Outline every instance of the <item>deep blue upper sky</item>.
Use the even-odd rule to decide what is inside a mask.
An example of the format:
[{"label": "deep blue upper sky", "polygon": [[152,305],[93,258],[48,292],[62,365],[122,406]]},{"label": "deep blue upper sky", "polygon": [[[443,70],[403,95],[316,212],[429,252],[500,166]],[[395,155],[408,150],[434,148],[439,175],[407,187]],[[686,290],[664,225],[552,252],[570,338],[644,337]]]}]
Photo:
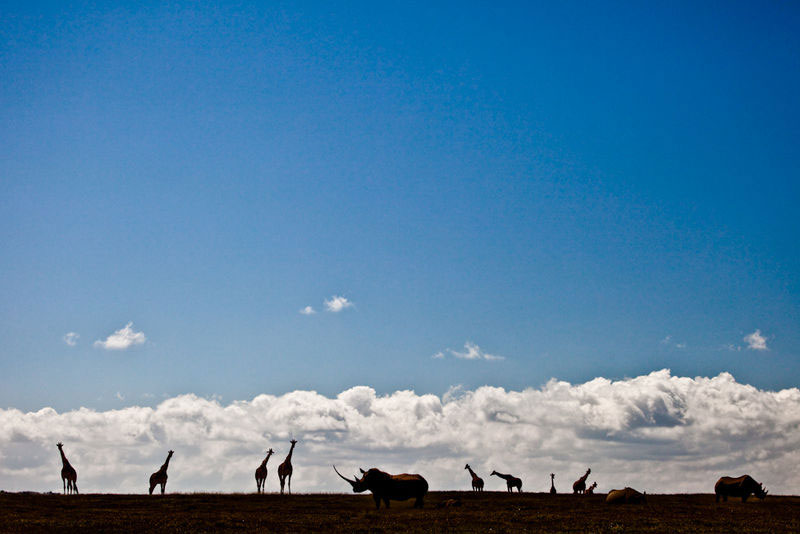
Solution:
[{"label": "deep blue upper sky", "polygon": [[[359,383],[384,392],[405,388],[442,394],[450,385],[538,386],[551,377],[567,380],[630,376],[664,367],[690,377],[731,371],[738,380],[767,388],[796,386],[800,377],[800,39],[800,7],[793,3],[583,3],[501,4],[269,3],[226,3],[218,8],[178,2],[112,7],[24,2],[3,7],[0,22],[0,406],[69,408],[155,402],[163,394],[190,392],[232,400],[302,388],[332,394]],[[93,345],[131,322],[148,340],[125,351],[108,351]],[[454,358],[468,341],[505,360],[475,361]],[[355,304],[339,313],[325,312],[323,302],[339,294]],[[769,350],[749,350],[743,338],[758,329]],[[69,331],[80,335],[74,347],[62,340]],[[318,314],[298,313],[310,304]]]}]

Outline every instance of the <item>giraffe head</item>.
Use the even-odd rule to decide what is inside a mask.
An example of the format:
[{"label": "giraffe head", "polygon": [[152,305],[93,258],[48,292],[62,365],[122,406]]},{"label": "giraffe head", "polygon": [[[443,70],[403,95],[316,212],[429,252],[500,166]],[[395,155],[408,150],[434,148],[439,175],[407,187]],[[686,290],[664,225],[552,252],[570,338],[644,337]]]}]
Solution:
[{"label": "giraffe head", "polygon": [[168,457],[171,457],[174,453],[174,451],[173,450],[169,450],[168,453]]},{"label": "giraffe head", "polygon": [[63,445],[63,443],[58,441],[57,446],[58,449],[62,449]]},{"label": "giraffe head", "polygon": [[268,455],[270,455],[274,454],[274,452],[272,448],[270,448],[267,452]]},{"label": "giraffe head", "polygon": [[552,481],[554,479],[555,475],[556,474],[552,473],[550,475]]},{"label": "giraffe head", "polygon": [[293,447],[297,442],[297,440],[293,439],[291,439],[290,442]]},{"label": "giraffe head", "polygon": [[469,464],[466,464],[465,467],[465,469],[469,469],[470,468]]}]

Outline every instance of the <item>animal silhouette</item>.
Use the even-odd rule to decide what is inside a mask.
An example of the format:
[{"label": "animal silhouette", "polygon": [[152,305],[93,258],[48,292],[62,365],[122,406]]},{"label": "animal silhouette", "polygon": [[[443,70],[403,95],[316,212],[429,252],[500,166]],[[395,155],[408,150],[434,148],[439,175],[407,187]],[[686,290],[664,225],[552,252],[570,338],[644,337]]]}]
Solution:
[{"label": "animal silhouette", "polygon": [[75,469],[71,465],[67,459],[63,451],[63,443],[58,442],[57,447],[60,453],[62,464],[61,476],[64,493],[78,493],[77,482],[77,474]]},{"label": "animal silhouette", "polygon": [[472,487],[473,491],[483,491],[484,483],[483,479],[478,476],[471,468],[468,463],[464,468],[469,471],[472,479]]},{"label": "animal silhouette", "polygon": [[278,472],[281,494],[284,494],[284,486],[288,478],[288,493],[291,494],[291,477],[293,472],[293,468],[291,462],[292,453],[297,441],[293,439],[290,441],[291,445],[290,450],[284,462],[279,465]]},{"label": "animal silhouette", "polygon": [[175,451],[171,450],[168,453],[166,460],[159,470],[151,475],[149,479],[149,494],[152,495],[154,489],[157,485],[161,485],[161,494],[165,494],[165,488],[167,481],[167,471],[170,460]]},{"label": "animal silhouette", "polygon": [[585,495],[592,495],[594,490],[597,486],[596,480],[595,482],[585,490]]},{"label": "animal silhouette", "polygon": [[573,494],[584,493],[586,488],[586,480],[591,472],[590,467],[583,476],[576,481],[573,485]]},{"label": "animal silhouette", "polygon": [[747,474],[736,478],[728,477],[721,477],[715,485],[715,490],[716,502],[718,502],[721,496],[726,503],[728,496],[741,497],[742,502],[746,502],[749,496],[753,494],[758,498],[763,500],[769,491],[763,489],[763,484],[757,482]]},{"label": "animal silhouette", "polygon": [[367,471],[360,469],[363,477],[350,480],[340,474],[333,465],[333,467],[337,474],[351,485],[355,493],[360,493],[367,490],[371,490],[377,510],[380,506],[380,502],[384,501],[386,509],[390,507],[390,500],[407,500],[411,498],[415,499],[414,508],[423,508],[423,499],[428,490],[428,483],[420,474],[407,474],[391,475],[373,467]]},{"label": "animal silhouette", "polygon": [[507,492],[513,492],[513,488],[516,487],[520,493],[521,491],[522,482],[521,479],[509,474],[503,474],[493,470],[490,476],[495,475],[506,480],[507,488]]},{"label": "animal silhouette", "polygon": [[255,477],[257,485],[257,493],[263,493],[265,487],[265,483],[267,476],[268,471],[266,466],[268,461],[270,457],[274,452],[271,448],[267,451],[267,455],[255,472]]},{"label": "animal silhouette", "polygon": [[557,492],[556,489],[554,485],[554,481],[555,475],[556,474],[552,473],[550,474],[551,482],[550,494],[554,496]]},{"label": "animal silhouette", "polygon": [[613,489],[607,494],[606,501],[607,504],[642,504],[646,502],[646,493],[643,494],[632,488],[628,487],[619,490]]}]

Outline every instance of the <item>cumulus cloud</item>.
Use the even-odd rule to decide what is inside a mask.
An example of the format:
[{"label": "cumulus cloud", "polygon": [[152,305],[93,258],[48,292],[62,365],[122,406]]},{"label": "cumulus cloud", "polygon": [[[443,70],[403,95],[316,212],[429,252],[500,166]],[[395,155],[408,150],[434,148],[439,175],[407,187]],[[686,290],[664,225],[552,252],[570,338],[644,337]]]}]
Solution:
[{"label": "cumulus cloud", "polygon": [[300,314],[307,315],[312,315],[316,313],[316,312],[312,306],[306,306],[299,311]]},{"label": "cumulus cloud", "polygon": [[75,346],[77,345],[77,341],[80,337],[78,333],[73,332],[69,332],[63,336],[63,341],[69,346]]},{"label": "cumulus cloud", "polygon": [[[442,396],[402,391],[380,396],[372,387],[356,386],[330,398],[312,391],[296,391],[277,396],[262,394],[250,400],[223,403],[189,394],[166,399],[155,408],[133,406],[117,410],[97,411],[86,408],[60,413],[51,408],[25,413],[15,409],[0,409],[0,476],[5,490],[60,490],[60,460],[54,444],[63,440],[67,456],[78,471],[82,492],[145,492],[147,476],[161,465],[169,448],[176,451],[170,466],[170,491],[254,491],[252,473],[261,460],[265,446],[276,450],[276,466],[288,452],[290,438],[299,440],[293,456],[293,487],[297,492],[350,491],[329,467],[333,462],[345,473],[374,466],[393,472],[420,472],[435,490],[470,488],[470,479],[462,467],[467,462],[486,480],[488,490],[505,490],[504,482],[488,478],[490,470],[509,471],[521,477],[526,491],[548,491],[551,471],[557,474],[556,485],[562,492],[589,467],[601,490],[628,485],[650,492],[711,492],[718,476],[749,473],[775,493],[797,493],[797,467],[800,462],[800,390],[765,391],[736,381],[728,372],[714,377],[677,377],[665,370],[617,381],[599,377],[579,385],[553,379],[543,386],[516,391],[487,386],[472,390],[456,387]],[[266,490],[277,491],[276,473],[271,468]]]},{"label": "cumulus cloud", "polygon": [[325,300],[324,303],[327,311],[330,312],[337,313],[354,306],[354,304],[345,297],[333,295],[329,300]]},{"label": "cumulus cloud", "polygon": [[767,343],[767,339],[761,333],[759,329],[747,335],[743,339],[747,344],[747,348],[753,350],[765,351],[768,350]]},{"label": "cumulus cloud", "polygon": [[[467,341],[464,346],[464,351],[458,351],[451,349],[446,349],[446,352],[455,358],[471,360],[487,360],[491,361],[496,360],[501,360],[505,359],[504,357],[487,353],[481,350],[479,346],[474,343]],[[445,356],[445,351],[440,351],[433,355],[432,358],[439,359],[443,359]]]},{"label": "cumulus cloud", "polygon": [[142,332],[137,332],[133,330],[133,322],[128,322],[126,326],[116,331],[107,337],[104,341],[100,340],[95,341],[94,346],[109,350],[124,350],[134,345],[142,345],[146,340],[146,335]]}]

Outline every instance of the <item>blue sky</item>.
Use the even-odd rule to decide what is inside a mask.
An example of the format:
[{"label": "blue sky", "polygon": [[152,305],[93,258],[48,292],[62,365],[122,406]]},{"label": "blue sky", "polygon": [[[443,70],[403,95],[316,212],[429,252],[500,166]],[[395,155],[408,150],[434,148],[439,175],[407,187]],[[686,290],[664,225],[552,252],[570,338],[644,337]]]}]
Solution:
[{"label": "blue sky", "polygon": [[[186,3],[120,5],[21,3],[4,6],[0,25],[0,406],[27,409],[155,405],[162,397],[188,393],[231,400],[307,389],[329,396],[363,383],[383,394],[405,389],[442,395],[451,386],[539,387],[553,377],[571,382],[641,375],[667,367],[678,377],[732,373],[738,381],[765,389],[794,387],[800,375],[800,219],[795,208],[800,198],[800,9],[792,3],[544,3],[380,5],[369,3],[225,3],[217,8]],[[108,350],[98,343],[130,324],[139,341],[122,350]],[[327,312],[324,302],[340,295],[353,305]],[[463,359],[471,347],[503,359]],[[744,337],[757,332],[767,350],[752,349]]]}]

